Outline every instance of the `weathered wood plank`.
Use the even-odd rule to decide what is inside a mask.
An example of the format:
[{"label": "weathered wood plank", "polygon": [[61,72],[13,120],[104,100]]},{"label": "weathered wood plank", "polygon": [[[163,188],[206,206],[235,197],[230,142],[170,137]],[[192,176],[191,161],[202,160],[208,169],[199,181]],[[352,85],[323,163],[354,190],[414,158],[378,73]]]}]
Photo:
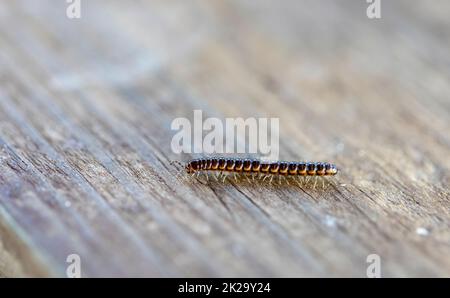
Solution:
[{"label": "weathered wood plank", "polygon": [[[450,9],[446,0],[425,5],[418,1],[382,1],[382,19],[368,20],[365,1],[348,1],[338,4],[333,1],[140,1],[130,6],[118,1],[82,1],[82,19],[69,20],[65,14],[66,4],[43,0],[0,3],[0,276],[65,276],[67,255],[80,254],[83,276],[365,276],[369,253],[381,256],[383,276],[450,276],[450,99],[450,21],[444,12]],[[171,121],[177,117],[192,117],[193,109],[201,109],[206,117],[278,117],[280,121],[280,151],[282,160],[331,160],[342,169],[335,186],[326,190],[262,187],[248,185],[188,183],[176,178],[177,170],[168,161],[191,157],[175,155],[171,150]]]}]

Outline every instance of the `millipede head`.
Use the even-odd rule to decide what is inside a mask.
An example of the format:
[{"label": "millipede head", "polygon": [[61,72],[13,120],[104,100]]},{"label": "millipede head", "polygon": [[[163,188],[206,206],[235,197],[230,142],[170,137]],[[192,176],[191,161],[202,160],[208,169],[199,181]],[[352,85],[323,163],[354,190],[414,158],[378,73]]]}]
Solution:
[{"label": "millipede head", "polygon": [[329,163],[325,164],[325,171],[326,175],[336,175],[338,172],[338,170],[336,166],[332,164],[327,164]]}]

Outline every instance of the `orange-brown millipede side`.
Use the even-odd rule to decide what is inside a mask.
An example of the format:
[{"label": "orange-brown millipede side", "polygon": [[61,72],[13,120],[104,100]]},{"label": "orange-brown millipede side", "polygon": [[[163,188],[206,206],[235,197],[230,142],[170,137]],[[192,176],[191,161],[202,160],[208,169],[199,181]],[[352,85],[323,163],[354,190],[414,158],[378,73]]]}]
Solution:
[{"label": "orange-brown millipede side", "polygon": [[[212,175],[218,182],[220,178],[224,183],[228,176],[232,175],[237,183],[239,177],[243,177],[250,181],[258,180],[265,181],[267,178],[270,185],[275,176],[281,185],[283,180],[288,184],[292,180],[302,187],[305,180],[307,185],[311,177],[314,177],[314,189],[316,186],[318,178],[334,176],[338,173],[337,167],[333,164],[326,162],[288,162],[282,161],[270,162],[253,159],[223,158],[203,158],[192,160],[186,163],[184,167],[186,172],[192,176],[198,176],[201,174],[205,174],[206,179],[209,180],[209,172],[215,172],[219,175]],[[325,188],[325,181],[321,178],[323,187]]]},{"label": "orange-brown millipede side", "polygon": [[219,158],[205,158],[203,159],[197,159],[187,162],[185,168],[187,173],[192,174],[204,171],[213,171],[239,173],[258,173],[271,175],[294,176],[333,176],[337,174],[338,170],[335,165],[325,162],[285,162],[281,161],[273,162],[267,162],[254,159]]}]

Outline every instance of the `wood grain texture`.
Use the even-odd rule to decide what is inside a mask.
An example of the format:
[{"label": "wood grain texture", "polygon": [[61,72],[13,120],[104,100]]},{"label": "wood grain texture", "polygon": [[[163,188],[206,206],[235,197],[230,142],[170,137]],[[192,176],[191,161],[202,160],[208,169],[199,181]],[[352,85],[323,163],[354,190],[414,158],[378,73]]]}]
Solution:
[{"label": "wood grain texture", "polygon": [[[82,276],[292,277],[303,276],[366,276],[366,258],[370,253],[381,256],[382,276],[450,276],[450,25],[448,1],[382,1],[382,19],[368,20],[365,1],[147,1],[82,1],[82,19],[67,19],[65,1],[1,1],[0,14],[0,276],[65,276],[67,255],[75,253],[81,256]],[[177,117],[192,117],[194,108],[203,110],[205,117],[279,117],[281,160],[330,160],[341,168],[335,187],[326,191],[223,184],[210,186],[183,182],[175,177],[177,171],[167,161],[191,157],[175,155],[170,149],[170,122]]]}]

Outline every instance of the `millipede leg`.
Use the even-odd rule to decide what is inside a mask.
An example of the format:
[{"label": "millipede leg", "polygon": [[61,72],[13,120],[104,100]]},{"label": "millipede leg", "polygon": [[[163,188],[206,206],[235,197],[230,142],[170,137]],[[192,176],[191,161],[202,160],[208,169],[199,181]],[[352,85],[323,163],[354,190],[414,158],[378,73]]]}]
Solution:
[{"label": "millipede leg", "polygon": [[225,183],[225,181],[227,177],[227,175],[224,175],[223,178],[222,183]]},{"label": "millipede leg", "polygon": [[281,181],[282,177],[280,174],[278,177],[278,184],[281,185],[282,184]]},{"label": "millipede leg", "polygon": [[237,177],[236,173],[233,173],[234,179],[237,183],[237,180],[238,182]]},{"label": "millipede leg", "polygon": [[249,179],[247,174],[244,174],[245,177],[248,183],[251,183],[250,179]]},{"label": "millipede leg", "polygon": [[274,176],[272,174],[271,177],[269,181],[269,184],[271,184]]},{"label": "millipede leg", "polygon": [[326,179],[322,178],[322,189],[325,190],[325,180]]},{"label": "millipede leg", "polygon": [[289,184],[290,186],[289,179],[290,177],[289,176],[285,178],[285,180],[288,186]]},{"label": "millipede leg", "polygon": [[318,177],[316,176],[315,175],[314,182],[313,189],[316,189],[317,181],[318,181]]},{"label": "millipede leg", "polygon": [[195,172],[189,176],[191,176],[191,179],[196,179],[197,172]]}]

